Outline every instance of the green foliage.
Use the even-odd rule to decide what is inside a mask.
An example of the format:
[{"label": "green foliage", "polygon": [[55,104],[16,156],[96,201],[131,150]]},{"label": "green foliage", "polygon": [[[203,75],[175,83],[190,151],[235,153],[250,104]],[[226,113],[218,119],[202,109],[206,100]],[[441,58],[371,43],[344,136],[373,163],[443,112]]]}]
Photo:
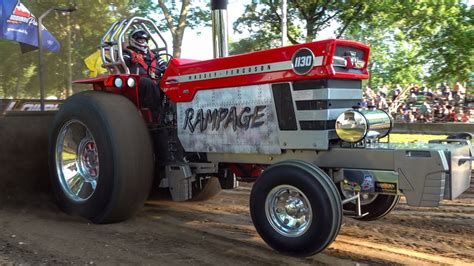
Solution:
[{"label": "green foliage", "polygon": [[[72,80],[84,78],[86,67],[83,60],[96,51],[101,38],[109,26],[115,21],[125,17],[138,16],[149,17],[151,13],[160,10],[156,0],[97,0],[93,1],[85,0],[24,0],[22,1],[29,10],[38,17],[52,6],[71,6],[72,1],[79,9],[69,15],[56,12],[50,13],[43,22],[47,29],[57,38],[61,45],[60,53],[52,53],[45,50],[45,83],[46,95],[64,98],[67,94],[67,88],[69,84],[68,54],[71,53],[71,66]],[[37,68],[38,62],[38,51],[33,51],[22,55],[18,43],[4,40],[0,40],[0,57],[3,62],[0,66],[0,98],[8,97],[23,98],[39,97],[39,81]],[[189,14],[191,18],[187,20],[187,27],[191,28],[210,20],[209,11],[205,11],[205,6],[199,7],[192,5]],[[178,14],[177,4],[181,1],[165,1],[174,15]],[[91,88],[87,85],[74,85],[72,90],[77,91]],[[163,29],[165,21],[162,14],[157,14],[160,19],[155,18]],[[71,50],[68,49],[68,28],[71,32]]]},{"label": "green foliage", "polygon": [[230,43],[229,48],[230,52],[228,52],[232,55],[234,55],[266,49],[269,47],[277,47],[279,44],[278,39],[274,37],[268,36],[259,36],[261,37],[256,37],[260,41],[256,42],[255,41],[254,37],[251,37],[242,39],[237,42],[234,42]]},{"label": "green foliage", "polygon": [[[293,43],[307,42],[317,38],[319,33],[331,23],[336,21],[339,26],[335,31],[335,36],[359,41],[371,45],[371,61],[369,67],[371,74],[369,85],[374,86],[384,84],[399,84],[403,86],[413,83],[419,83],[423,80],[434,82],[446,81],[453,83],[457,81],[468,82],[473,70],[474,52],[472,42],[474,38],[473,18],[474,8],[465,4],[466,1],[456,0],[410,0],[400,1],[394,0],[376,1],[354,0],[336,1],[324,0],[288,1],[288,38]],[[253,1],[246,8],[246,12],[234,23],[234,31],[241,33],[246,32],[251,36],[231,45],[231,53],[239,53],[265,49],[278,46],[280,35],[280,1],[276,0]]]},{"label": "green foliage", "polygon": [[[139,8],[144,7],[148,0],[136,0],[132,1],[124,0],[99,0],[95,1],[75,0],[78,10],[69,15],[56,12],[50,13],[43,22],[46,27],[58,40],[61,44],[61,49],[59,53],[52,53],[45,50],[45,87],[47,96],[51,95],[65,97],[68,84],[68,68],[67,61],[68,53],[71,52],[72,63],[71,65],[72,79],[79,79],[84,77],[85,66],[82,60],[96,50],[101,37],[113,21],[120,17],[126,17],[140,12]],[[38,62],[38,50],[21,55],[19,44],[10,41],[0,40],[0,54],[3,62],[0,66],[0,97],[11,97],[20,98],[39,97],[39,86],[37,66]],[[51,6],[71,6],[70,1],[62,0],[51,0],[29,1],[24,0],[23,2],[37,18]],[[71,50],[68,49],[68,28],[71,28]],[[74,86],[75,91],[89,87]]]},{"label": "green foliage", "polygon": [[[295,0],[293,1],[288,1],[287,21],[288,31],[288,39],[293,44],[309,42],[317,38],[320,31],[328,27],[333,20],[340,22],[341,26],[338,30],[338,35],[342,35],[350,23],[366,16],[372,12],[367,1],[348,0],[344,1],[318,0],[302,1],[304,0]],[[254,1],[246,7],[244,14],[234,23],[234,30],[239,33],[248,32],[258,44],[256,45],[264,47],[266,41],[273,38],[279,38],[281,30],[280,25],[281,19],[280,0],[263,0],[261,1]],[[273,42],[267,43],[267,47],[272,47]]]},{"label": "green foliage", "polygon": [[[192,2],[191,0],[188,14],[188,18],[186,21],[186,27],[190,29],[195,29],[200,26],[210,26],[211,17],[209,11],[211,6],[207,5],[200,5]],[[180,12],[181,12],[182,5],[181,1],[165,1],[167,7],[174,22],[179,21]],[[161,31],[168,31],[169,29],[167,25],[166,20],[162,19],[164,15],[163,9],[159,8],[158,4],[154,4],[152,8],[153,10],[157,10],[158,16],[161,19],[154,19],[156,23]]]},{"label": "green foliage", "polygon": [[173,57],[178,58],[181,56],[181,49],[184,33],[186,28],[194,29],[201,25],[208,25],[211,19],[209,9],[210,9],[209,5],[206,7],[197,3],[192,4],[190,0],[185,0],[181,1],[180,5],[177,5],[177,1],[172,1],[158,0],[158,4],[160,16],[163,19],[156,21],[160,30],[164,31],[169,30],[172,36],[173,42],[172,41],[173,51]]},{"label": "green foliage", "polygon": [[444,80],[452,82],[461,81],[469,81],[469,75],[473,72],[474,60],[474,50],[473,46],[474,34],[474,28],[473,24],[474,14],[474,8],[461,5],[459,9],[454,10],[450,16],[445,18],[445,23],[440,27],[438,31],[431,36],[427,36],[423,43],[424,50],[419,54],[428,60],[429,71],[433,74],[429,77],[431,81]]}]

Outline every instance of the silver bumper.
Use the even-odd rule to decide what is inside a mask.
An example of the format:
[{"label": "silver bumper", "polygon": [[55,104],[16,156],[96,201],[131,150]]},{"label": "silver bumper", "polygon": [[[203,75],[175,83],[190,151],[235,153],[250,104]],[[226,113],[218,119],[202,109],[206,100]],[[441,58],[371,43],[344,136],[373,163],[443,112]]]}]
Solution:
[{"label": "silver bumper", "polygon": [[[409,144],[377,144],[376,148],[389,149],[393,149],[394,153],[394,167],[392,171],[344,169],[343,174],[344,179],[357,183],[361,181],[362,175],[366,184],[365,188],[369,188],[374,187],[374,191],[364,191],[361,185],[362,192],[371,192],[388,194],[392,194],[389,189],[386,190],[380,189],[382,183],[386,188],[390,185],[397,188],[397,194],[401,194],[405,195],[408,205],[415,206],[432,207],[439,206],[440,201],[444,199],[452,200],[460,195],[470,187],[471,171],[472,149],[469,143],[457,144],[430,143],[425,145],[410,144],[414,146],[409,148]],[[373,180],[373,185],[366,185],[371,180]]]},{"label": "silver bumper", "polygon": [[[319,167],[333,172],[341,172],[345,169],[364,171],[381,172],[385,173],[383,182],[387,182],[387,175],[397,186],[396,191],[405,196],[409,205],[414,206],[432,207],[438,206],[443,199],[454,199],[469,188],[472,168],[469,160],[473,156],[471,144],[467,143],[406,143],[402,144],[386,143],[378,143],[362,148],[353,148],[333,147],[327,151],[303,150],[283,150],[281,154],[270,155],[252,154],[208,153],[208,160],[212,162],[220,162],[258,164],[272,164],[286,160],[302,160],[313,163]],[[335,183],[342,180],[335,177]]]}]

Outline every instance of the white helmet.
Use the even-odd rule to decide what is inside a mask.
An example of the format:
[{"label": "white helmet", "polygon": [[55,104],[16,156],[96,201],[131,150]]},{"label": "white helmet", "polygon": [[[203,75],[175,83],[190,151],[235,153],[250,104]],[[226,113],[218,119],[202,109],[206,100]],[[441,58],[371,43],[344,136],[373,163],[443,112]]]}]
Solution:
[{"label": "white helmet", "polygon": [[137,29],[133,31],[132,31],[129,36],[129,45],[145,53],[149,52],[148,51],[148,42],[150,38],[150,36],[145,30],[141,29]]}]

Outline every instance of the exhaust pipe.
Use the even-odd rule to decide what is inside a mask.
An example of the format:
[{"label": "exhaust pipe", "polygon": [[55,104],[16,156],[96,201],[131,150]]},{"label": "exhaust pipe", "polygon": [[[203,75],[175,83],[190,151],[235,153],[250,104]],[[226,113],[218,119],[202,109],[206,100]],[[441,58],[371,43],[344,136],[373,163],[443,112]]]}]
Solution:
[{"label": "exhaust pipe", "polygon": [[214,58],[227,57],[228,55],[228,23],[227,6],[228,0],[212,0],[211,3],[212,15],[211,13],[212,19],[213,45],[214,51]]}]

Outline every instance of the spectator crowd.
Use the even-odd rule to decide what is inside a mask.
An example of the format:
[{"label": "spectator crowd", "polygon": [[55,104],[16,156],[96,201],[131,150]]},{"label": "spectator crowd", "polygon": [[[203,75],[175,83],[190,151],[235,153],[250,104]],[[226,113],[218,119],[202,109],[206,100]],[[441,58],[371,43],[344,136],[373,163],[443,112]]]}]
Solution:
[{"label": "spectator crowd", "polygon": [[421,123],[432,122],[451,122],[474,123],[474,95],[470,94],[460,82],[456,82],[452,88],[446,83],[437,84],[435,87],[431,88],[425,84],[420,85],[412,84],[404,89],[398,84],[393,88],[383,85],[373,89],[367,86],[364,91],[362,105],[365,107],[373,106],[386,111],[392,115],[396,122],[401,122],[412,123],[417,122]]}]

